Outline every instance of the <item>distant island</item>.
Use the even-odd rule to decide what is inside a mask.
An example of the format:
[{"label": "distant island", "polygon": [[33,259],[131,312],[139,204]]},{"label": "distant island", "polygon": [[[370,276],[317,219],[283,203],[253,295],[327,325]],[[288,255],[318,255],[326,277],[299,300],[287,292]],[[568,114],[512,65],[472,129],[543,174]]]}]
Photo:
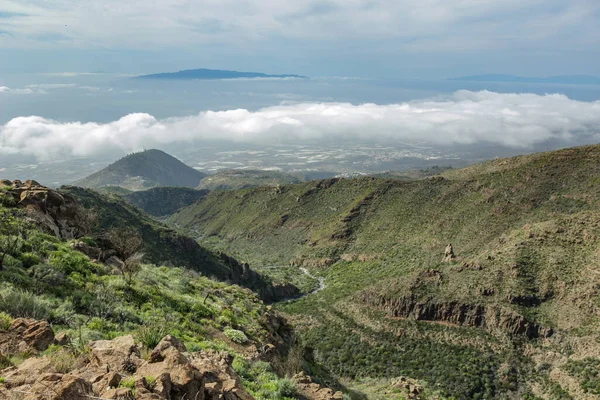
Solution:
[{"label": "distant island", "polygon": [[449,80],[462,81],[485,82],[504,82],[527,83],[545,83],[562,84],[585,85],[600,85],[600,77],[581,75],[555,76],[537,78],[535,77],[524,77],[500,74],[488,74],[484,75],[477,75],[464,77],[452,78]]},{"label": "distant island", "polygon": [[284,74],[278,75],[253,72],[244,72],[225,70],[199,69],[192,69],[173,72],[161,73],[137,76],[133,79],[175,80],[211,80],[228,79],[251,78],[296,78],[303,79],[308,77],[299,75],[289,74]]}]

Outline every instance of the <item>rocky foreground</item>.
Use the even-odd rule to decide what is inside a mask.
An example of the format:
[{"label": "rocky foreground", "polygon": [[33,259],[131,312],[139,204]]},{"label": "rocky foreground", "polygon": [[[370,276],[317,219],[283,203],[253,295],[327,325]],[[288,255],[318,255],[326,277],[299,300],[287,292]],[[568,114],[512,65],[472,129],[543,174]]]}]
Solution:
[{"label": "rocky foreground", "polygon": [[[29,358],[18,366],[3,370],[4,385],[0,387],[0,398],[10,398],[17,394],[23,399],[81,400],[97,397],[108,399],[252,399],[231,367],[232,358],[225,352],[206,351],[188,353],[184,344],[172,336],[165,336],[152,352],[143,357],[142,346],[136,343],[132,335],[127,335],[110,340],[91,341],[87,346],[89,350],[78,361],[73,370],[65,373],[55,372],[61,366],[49,355]],[[0,346],[6,350],[12,346],[24,350],[38,351],[61,342],[66,346],[71,346],[67,337],[55,338],[47,322],[25,319],[18,319],[13,322],[9,331],[0,338]]]},{"label": "rocky foreground", "polygon": [[[144,351],[142,345],[136,343],[132,335],[126,335],[110,340],[90,341],[71,371],[61,373],[56,371],[65,368],[51,353],[36,358],[35,354],[47,349],[51,346],[69,348],[72,344],[69,338],[63,335],[55,336],[48,322],[22,318],[14,320],[8,330],[0,335],[0,353],[20,352],[33,355],[18,366],[2,370],[3,383],[0,387],[0,398],[16,398],[26,400],[79,400],[90,399],[155,400],[188,399],[201,400],[206,399],[249,400],[254,398],[244,389],[240,378],[232,368],[233,358],[226,352],[210,351],[188,352],[184,344],[174,336],[168,335],[149,353]],[[320,386],[303,372],[293,377],[300,397],[305,399],[324,400],[342,400],[342,394]]]}]

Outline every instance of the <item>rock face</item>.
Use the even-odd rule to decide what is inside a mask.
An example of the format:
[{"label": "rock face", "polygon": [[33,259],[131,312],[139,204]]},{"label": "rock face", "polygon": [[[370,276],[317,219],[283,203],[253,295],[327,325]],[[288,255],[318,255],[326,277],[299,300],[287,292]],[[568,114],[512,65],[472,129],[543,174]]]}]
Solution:
[{"label": "rock face", "polygon": [[407,297],[391,298],[382,296],[376,297],[365,295],[357,296],[359,300],[379,309],[388,312],[392,317],[411,318],[416,320],[437,321],[467,326],[484,328],[492,332],[497,330],[514,335],[523,335],[529,338],[535,338],[549,336],[553,333],[551,329],[546,329],[529,321],[525,317],[506,307],[493,305],[469,304],[452,301],[448,302],[437,302],[429,300],[418,300],[411,296]]},{"label": "rock face", "polygon": [[[232,357],[224,353],[213,352],[187,353],[184,345],[177,338],[170,336],[164,337],[152,352],[148,360],[140,359],[140,350],[132,336],[128,335],[111,340],[90,341],[91,355],[86,365],[67,374],[53,373],[51,360],[47,357],[28,359],[16,368],[2,371],[5,381],[5,390],[0,388],[0,397],[14,393],[29,392],[24,399],[83,400],[90,396],[111,399],[173,400],[178,399],[218,400],[253,400],[252,396],[242,387],[240,380],[231,367]],[[118,385],[125,379],[134,383],[135,391]]]},{"label": "rock face", "polygon": [[[82,224],[85,218],[82,218],[83,210],[72,197],[64,195],[56,191],[41,185],[37,182],[33,180],[28,180],[23,182],[17,180],[10,183],[10,192],[18,206],[25,209],[29,218],[45,231],[58,237],[69,239],[74,237],[81,236]],[[3,183],[8,181],[2,180]]]},{"label": "rock face", "polygon": [[340,400],[344,397],[342,392],[334,392],[333,390],[324,387],[312,381],[311,377],[302,372],[295,375],[292,379],[296,384],[298,394],[304,398],[310,400]]},{"label": "rock face", "polygon": [[38,351],[45,351],[55,340],[54,334],[48,322],[25,318],[18,318],[12,321],[10,328],[10,332],[17,335],[18,338],[28,346]]}]

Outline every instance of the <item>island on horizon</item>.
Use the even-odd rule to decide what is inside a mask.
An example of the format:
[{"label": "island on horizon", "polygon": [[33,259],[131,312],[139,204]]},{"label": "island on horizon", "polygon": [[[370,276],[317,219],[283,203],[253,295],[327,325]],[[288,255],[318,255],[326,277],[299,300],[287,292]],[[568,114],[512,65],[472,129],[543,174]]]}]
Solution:
[{"label": "island on horizon", "polygon": [[244,72],[225,70],[201,69],[191,69],[174,72],[160,73],[136,76],[134,79],[188,80],[200,79],[207,80],[229,79],[250,78],[293,78],[304,79],[308,77],[304,76],[291,74],[269,74],[254,72]]}]

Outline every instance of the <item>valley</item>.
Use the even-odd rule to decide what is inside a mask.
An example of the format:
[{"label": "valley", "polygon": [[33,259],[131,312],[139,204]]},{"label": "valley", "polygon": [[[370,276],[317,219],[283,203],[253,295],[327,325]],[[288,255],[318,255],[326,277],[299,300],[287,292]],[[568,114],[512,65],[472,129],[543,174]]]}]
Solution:
[{"label": "valley", "polygon": [[[126,169],[147,153],[135,153],[112,179],[125,186],[111,184],[94,189],[65,185],[56,191],[33,182],[4,182],[0,192],[3,209],[19,221],[23,209],[39,230],[24,236],[24,245],[7,253],[0,297],[0,309],[9,319],[33,316],[50,322],[55,331],[101,341],[129,334],[139,337],[164,317],[168,322],[141,354],[152,349],[167,332],[184,341],[188,353],[213,348],[234,355],[232,378],[259,399],[280,385],[294,386],[297,394],[316,384],[327,389],[327,398],[380,399],[594,399],[600,391],[595,365],[600,357],[599,333],[600,289],[600,199],[597,188],[600,181],[600,146],[595,145],[488,161],[463,168],[434,168],[351,178],[340,177],[306,181],[272,181],[286,176],[228,172],[243,185],[203,189],[161,185],[131,192],[130,182],[140,180]],[[143,260],[133,272],[127,272],[128,253],[119,252],[117,229],[139,238]],[[29,295],[35,286],[38,305],[26,312],[8,306],[7,299]],[[142,170],[144,181],[153,182],[181,167],[177,162]],[[26,373],[14,353],[7,360],[9,378]],[[74,363],[86,363],[82,353],[68,351]],[[271,372],[258,372],[254,366],[266,361]],[[107,292],[113,300],[96,313]],[[276,349],[272,357],[263,357],[263,348]],[[298,398],[280,391],[277,399]],[[37,357],[58,357],[48,350]],[[51,348],[63,357],[64,347]],[[146,369],[142,356],[136,365]],[[313,393],[303,398],[321,400]],[[245,335],[242,347],[235,341]],[[188,363],[199,369],[192,356]]]}]

